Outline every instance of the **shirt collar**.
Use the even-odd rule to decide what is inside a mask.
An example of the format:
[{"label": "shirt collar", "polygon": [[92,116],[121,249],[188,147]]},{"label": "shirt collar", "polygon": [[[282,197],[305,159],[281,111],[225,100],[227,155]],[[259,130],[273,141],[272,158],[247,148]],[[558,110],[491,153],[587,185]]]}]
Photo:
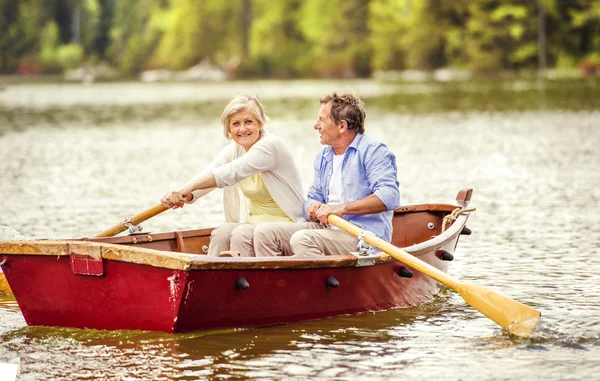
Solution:
[{"label": "shirt collar", "polygon": [[363,137],[363,134],[358,132],[352,142],[348,148],[348,149],[353,148],[351,149],[357,150],[360,143]]},{"label": "shirt collar", "polygon": [[[350,149],[357,150],[360,143],[363,137],[363,134],[359,133],[357,133],[351,144],[348,147],[346,152]],[[332,160],[334,155],[334,151],[332,147],[330,146],[326,146],[323,152],[323,156],[326,161],[328,162]]]}]

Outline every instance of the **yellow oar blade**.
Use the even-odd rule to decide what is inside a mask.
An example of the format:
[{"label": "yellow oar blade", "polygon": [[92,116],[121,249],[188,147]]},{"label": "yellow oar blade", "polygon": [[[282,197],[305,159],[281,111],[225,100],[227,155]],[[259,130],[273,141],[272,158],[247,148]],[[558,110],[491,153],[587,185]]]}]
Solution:
[{"label": "yellow oar blade", "polygon": [[5,294],[10,295],[13,293],[12,292],[8,283],[6,279],[4,274],[0,272],[0,294]]},{"label": "yellow oar blade", "polygon": [[[364,237],[365,241],[405,264],[425,275],[430,277],[454,290],[462,296],[467,303],[504,328],[511,334],[526,338],[530,336],[542,314],[536,310],[486,288],[478,285],[461,283],[436,268],[416,257],[368,232]],[[335,215],[328,215],[328,222],[357,237],[361,234],[361,228]]]},{"label": "yellow oar blade", "polygon": [[531,335],[541,317],[541,313],[534,309],[521,303],[504,296],[480,285],[464,283],[457,283],[454,290],[461,295],[468,304],[501,326],[511,334],[521,337],[527,338]]}]

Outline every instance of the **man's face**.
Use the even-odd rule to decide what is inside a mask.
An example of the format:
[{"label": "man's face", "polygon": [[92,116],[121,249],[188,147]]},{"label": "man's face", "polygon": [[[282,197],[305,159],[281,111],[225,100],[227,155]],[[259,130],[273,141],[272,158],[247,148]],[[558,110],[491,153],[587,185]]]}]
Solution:
[{"label": "man's face", "polygon": [[340,131],[340,124],[335,124],[331,115],[331,103],[322,104],[319,112],[317,121],[314,126],[314,129],[318,131],[320,135],[320,143],[324,145],[333,145],[339,138],[341,134]]}]

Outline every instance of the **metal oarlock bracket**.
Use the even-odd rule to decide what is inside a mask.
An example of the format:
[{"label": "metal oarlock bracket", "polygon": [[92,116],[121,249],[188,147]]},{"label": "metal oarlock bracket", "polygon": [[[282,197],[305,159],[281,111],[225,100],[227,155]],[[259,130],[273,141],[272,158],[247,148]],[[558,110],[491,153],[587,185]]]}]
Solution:
[{"label": "metal oarlock bracket", "polygon": [[380,254],[378,253],[370,254],[369,251],[372,247],[365,241],[365,236],[370,232],[362,230],[358,237],[358,242],[357,246],[358,252],[350,253],[357,258],[356,267],[369,266],[374,265],[376,260],[379,258]]},{"label": "metal oarlock bracket", "polygon": [[129,217],[125,219],[125,226],[129,229],[129,233],[132,234],[142,232],[143,229],[141,225],[133,225],[131,222],[131,218]]},{"label": "metal oarlock bracket", "polygon": [[366,255],[368,254],[368,250],[372,247],[366,242],[364,238],[369,232],[364,230],[362,231],[361,231],[358,237],[358,242],[357,246],[358,252],[361,255]]}]

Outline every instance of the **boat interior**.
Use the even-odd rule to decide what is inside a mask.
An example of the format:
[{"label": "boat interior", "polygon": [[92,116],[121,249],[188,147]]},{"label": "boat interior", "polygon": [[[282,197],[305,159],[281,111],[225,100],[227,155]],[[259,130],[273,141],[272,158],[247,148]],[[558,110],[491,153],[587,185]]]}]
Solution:
[{"label": "boat interior", "polygon": [[[424,242],[442,233],[444,217],[452,213],[459,206],[446,204],[424,204],[404,206],[395,210],[393,220],[393,231],[392,244],[398,247],[406,247]],[[207,254],[212,228],[159,233],[145,232],[134,233],[129,235],[105,238],[84,238],[79,240],[134,246],[164,251],[192,254]]]}]

